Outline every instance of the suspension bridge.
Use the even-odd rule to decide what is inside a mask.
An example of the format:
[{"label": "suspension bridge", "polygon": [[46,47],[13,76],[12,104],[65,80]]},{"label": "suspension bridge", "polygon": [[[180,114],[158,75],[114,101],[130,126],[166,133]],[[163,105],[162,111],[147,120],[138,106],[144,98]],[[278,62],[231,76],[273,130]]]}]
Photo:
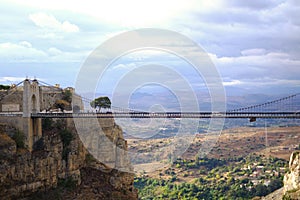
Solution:
[{"label": "suspension bridge", "polygon": [[[213,111],[197,112],[150,112],[140,111],[129,109],[117,107],[113,106],[109,109],[104,112],[93,112],[89,111],[69,112],[42,112],[37,108],[31,108],[35,106],[30,105],[31,109],[30,114],[29,114],[31,118],[247,118],[251,120],[249,121],[254,121],[258,118],[287,119],[300,119],[300,112],[299,108],[300,98],[300,93],[295,94],[259,104],[244,107],[228,110],[224,112]],[[0,116],[15,117],[20,117],[24,116],[24,112],[1,111]],[[79,96],[82,101],[89,104],[92,100],[85,97]],[[41,81],[37,81],[40,85],[45,86],[56,87]],[[6,95],[10,95],[14,92],[13,88],[5,93]],[[24,83],[23,81],[13,86],[15,88]],[[0,101],[6,96],[2,94],[0,97]],[[28,101],[36,105],[30,98]]]},{"label": "suspension bridge", "polygon": [[[73,111],[63,112],[45,112],[48,106],[54,103],[54,100],[59,98],[63,90],[59,87],[48,84],[41,81],[25,79],[25,80],[13,86],[7,90],[0,90],[0,123],[8,123],[18,128],[24,132],[26,140],[26,145],[30,151],[33,149],[33,144],[42,137],[42,119],[49,118],[135,118],[219,118],[248,118],[252,122],[259,118],[286,119],[300,119],[299,102],[300,104],[300,94],[295,94],[263,103],[225,111],[189,112],[147,112],[121,108],[113,106],[105,112],[93,112],[77,109]],[[89,105],[92,100],[75,94],[72,99],[73,103],[75,102],[83,104],[83,101]]]}]

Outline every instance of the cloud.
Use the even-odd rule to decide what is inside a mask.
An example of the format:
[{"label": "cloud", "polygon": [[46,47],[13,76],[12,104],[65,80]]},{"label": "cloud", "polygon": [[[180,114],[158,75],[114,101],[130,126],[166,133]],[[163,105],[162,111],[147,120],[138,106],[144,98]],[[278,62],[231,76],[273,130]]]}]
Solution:
[{"label": "cloud", "polygon": [[237,85],[241,87],[249,88],[251,86],[253,89],[259,86],[262,87],[273,86],[277,85],[294,87],[296,83],[298,86],[300,82],[299,71],[300,59],[295,59],[288,54],[280,52],[268,52],[263,49],[248,49],[242,51],[241,56],[231,57],[223,57],[211,56],[214,62],[217,66],[224,80],[224,86],[232,86]]},{"label": "cloud", "polygon": [[225,86],[228,86],[239,85],[243,83],[239,80],[234,80],[227,82],[223,82],[224,87]]},{"label": "cloud", "polygon": [[[5,2],[0,9],[0,17],[6,19],[0,28],[1,35],[0,48],[0,60],[5,63],[10,62],[17,64],[25,62],[35,62],[37,68],[27,67],[35,71],[40,64],[40,68],[49,68],[53,65],[62,66],[75,62],[79,63],[83,61],[91,51],[103,42],[118,33],[136,28],[153,27],[160,27],[176,31],[190,38],[200,45],[209,53],[216,64],[223,78],[225,87],[233,87],[246,88],[271,85],[277,86],[298,84],[300,60],[300,22],[299,1],[295,0],[246,1],[234,0],[216,0],[212,2],[192,0],[187,3],[176,1],[167,1],[162,4],[158,1],[152,2],[148,5],[139,2],[133,3],[106,2],[100,7],[96,7],[89,0],[84,4],[67,2],[55,0],[47,3],[34,0],[25,1],[12,0],[16,3]],[[170,56],[140,52],[130,54],[112,67],[112,71],[116,71],[115,75],[133,68],[129,63],[134,62],[139,65],[153,62],[168,66],[180,65],[185,70],[182,63]],[[1,75],[9,77],[18,70],[6,74],[2,72],[10,70],[2,68]],[[188,72],[183,71],[185,76],[193,80]],[[126,10],[125,5],[131,8]]]},{"label": "cloud", "polygon": [[72,32],[77,32],[79,31],[79,27],[74,24],[73,24],[68,21],[61,22],[59,21],[52,15],[47,14],[43,13],[35,13],[29,15],[29,19],[34,22],[35,25],[41,28],[50,30],[54,31],[65,32],[69,33]]},{"label": "cloud", "polygon": [[26,41],[23,41],[19,43],[20,45],[25,47],[26,48],[32,48],[32,44]]},{"label": "cloud", "polygon": [[109,70],[124,70],[128,71],[126,70],[131,70],[135,68],[136,68],[136,64],[134,63],[129,63],[127,64],[118,64],[110,68],[112,69]]},{"label": "cloud", "polygon": [[54,56],[61,55],[63,52],[60,50],[54,47],[52,47],[48,49],[48,53],[50,56]]},{"label": "cloud", "polygon": [[252,9],[256,10],[260,10],[269,9],[275,7],[285,1],[283,0],[271,0],[267,1],[255,0],[247,1],[233,0],[229,0],[231,1],[227,1],[227,5],[237,7]]},{"label": "cloud", "polygon": [[266,54],[266,50],[265,49],[261,49],[260,48],[256,49],[248,49],[241,51],[241,54],[244,56],[251,56],[260,55],[264,55]]},{"label": "cloud", "polygon": [[33,48],[31,44],[26,41],[24,41],[17,44],[7,42],[5,43],[0,43],[0,57],[2,62],[24,62],[42,60],[46,57],[46,55],[43,51]]},{"label": "cloud", "polygon": [[13,83],[17,83],[22,81],[26,78],[22,77],[0,77],[0,83],[4,83],[7,84],[8,82]]},{"label": "cloud", "polygon": [[[178,18],[177,27],[180,31],[194,39],[200,44],[203,45],[206,50],[219,56],[236,56],[240,54],[241,50],[246,49],[265,49],[273,51],[282,51],[300,57],[300,48],[297,44],[300,39],[300,20],[299,8],[289,0],[270,1],[261,3],[254,1],[253,6],[247,4],[252,4],[247,1],[241,1],[235,0],[233,1],[223,1],[223,6],[212,11],[204,12],[198,11],[187,13],[184,17]],[[183,26],[178,26],[178,24],[183,24]],[[185,22],[190,21],[194,23]]]},{"label": "cloud", "polygon": [[0,43],[0,55],[1,63],[47,63],[45,62],[53,63],[58,62],[56,63],[73,62],[82,62],[90,52],[81,50],[82,51],[77,51],[73,52],[69,51],[63,51],[55,47],[51,47],[46,50],[41,50],[36,48],[32,46],[32,44],[26,41],[23,41],[19,43],[9,43],[11,42],[4,43]]}]

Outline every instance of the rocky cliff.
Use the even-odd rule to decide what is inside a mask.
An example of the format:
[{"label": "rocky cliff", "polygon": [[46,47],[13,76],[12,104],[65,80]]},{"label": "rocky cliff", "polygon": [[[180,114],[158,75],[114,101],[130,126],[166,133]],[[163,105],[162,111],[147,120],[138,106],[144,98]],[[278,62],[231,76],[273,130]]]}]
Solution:
[{"label": "rocky cliff", "polygon": [[290,158],[289,165],[289,171],[284,177],[284,197],[288,199],[300,199],[300,152],[293,152]]},{"label": "rocky cliff", "polygon": [[[137,193],[133,186],[134,174],[119,171],[99,162],[86,150],[77,133],[72,123],[61,120],[45,120],[43,124],[43,137],[35,143],[34,150],[30,152],[24,148],[20,142],[21,135],[19,131],[10,127],[4,126],[0,126],[0,199],[66,199],[137,199]],[[128,146],[122,136],[122,131],[120,127],[116,125],[112,119],[109,125],[106,126],[104,132],[118,145],[125,150]]]}]

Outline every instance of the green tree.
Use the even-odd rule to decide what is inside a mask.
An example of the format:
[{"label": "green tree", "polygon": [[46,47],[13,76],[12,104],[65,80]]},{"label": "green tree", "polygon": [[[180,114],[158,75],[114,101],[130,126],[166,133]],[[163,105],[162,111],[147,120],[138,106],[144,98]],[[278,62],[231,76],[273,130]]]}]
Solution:
[{"label": "green tree", "polygon": [[42,119],[42,129],[45,130],[52,130],[53,128],[53,119],[49,118],[46,118]]},{"label": "green tree", "polygon": [[65,109],[70,106],[70,103],[65,100],[59,99],[61,100],[57,100],[54,105],[55,109],[56,108],[62,109],[61,110],[63,113]]},{"label": "green tree", "polygon": [[66,90],[63,92],[63,96],[62,99],[70,103],[72,103],[72,92],[70,90]]},{"label": "green tree", "polygon": [[262,184],[258,184],[255,188],[255,192],[256,190],[255,195],[258,196],[264,196],[268,194],[268,191],[266,186]]},{"label": "green tree", "polygon": [[111,102],[109,98],[107,97],[99,97],[95,99],[91,102],[90,103],[91,107],[96,108],[100,108],[98,109],[105,108],[111,108]]},{"label": "green tree", "polygon": [[270,193],[278,189],[283,186],[283,184],[282,180],[276,179],[275,179],[271,181],[268,187],[268,189]]},{"label": "green tree", "polygon": [[70,150],[69,146],[71,142],[74,138],[72,132],[66,129],[63,129],[60,133],[61,138],[63,145],[63,147],[62,158],[67,161]]},{"label": "green tree", "polygon": [[6,90],[10,89],[10,86],[6,85],[0,85],[0,90]]}]

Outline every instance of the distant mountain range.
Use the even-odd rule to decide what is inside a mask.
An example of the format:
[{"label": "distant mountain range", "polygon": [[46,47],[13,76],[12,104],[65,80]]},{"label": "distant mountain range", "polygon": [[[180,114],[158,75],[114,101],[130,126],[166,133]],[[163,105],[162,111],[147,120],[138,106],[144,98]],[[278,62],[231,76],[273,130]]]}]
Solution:
[{"label": "distant mountain range", "polygon": [[[198,101],[200,111],[211,111],[211,102],[212,100],[208,92],[200,92],[196,94],[197,97],[193,96],[194,94],[190,92],[181,91],[177,96],[169,92],[153,91],[155,92],[135,92],[129,95],[125,94],[115,94],[111,95],[98,93],[94,95],[90,95],[84,94],[82,95],[90,99],[101,96],[108,96],[112,102],[112,106],[124,108],[129,108],[134,110],[149,111],[196,111],[195,106],[192,106],[192,102],[196,103]],[[264,103],[291,95],[293,95],[288,93],[275,95],[256,93],[258,94],[250,94],[240,95],[226,96],[225,101],[227,110],[237,109],[242,107],[246,107],[250,106]],[[300,102],[299,96],[297,101]]]},{"label": "distant mountain range", "polygon": [[[117,96],[112,99],[113,104],[118,103],[114,105],[121,107],[121,105],[129,107],[133,109],[142,110],[148,110],[152,108],[156,111],[160,110],[155,110],[154,105],[161,105],[165,110],[170,111],[178,111],[182,108],[187,106],[189,106],[185,104],[190,101],[188,100],[195,98],[190,96],[190,94],[183,92],[179,98],[174,97],[176,96],[167,95],[163,93],[135,93],[130,97],[129,101],[125,97],[121,95]],[[226,96],[226,104],[227,110],[235,109],[248,106],[259,104],[274,100],[290,95],[290,94],[273,95],[257,94],[249,94],[241,96]],[[206,92],[202,94],[197,94],[198,104],[199,102],[200,111],[209,111],[211,108],[211,97]],[[118,99],[116,102],[114,98]]]}]

